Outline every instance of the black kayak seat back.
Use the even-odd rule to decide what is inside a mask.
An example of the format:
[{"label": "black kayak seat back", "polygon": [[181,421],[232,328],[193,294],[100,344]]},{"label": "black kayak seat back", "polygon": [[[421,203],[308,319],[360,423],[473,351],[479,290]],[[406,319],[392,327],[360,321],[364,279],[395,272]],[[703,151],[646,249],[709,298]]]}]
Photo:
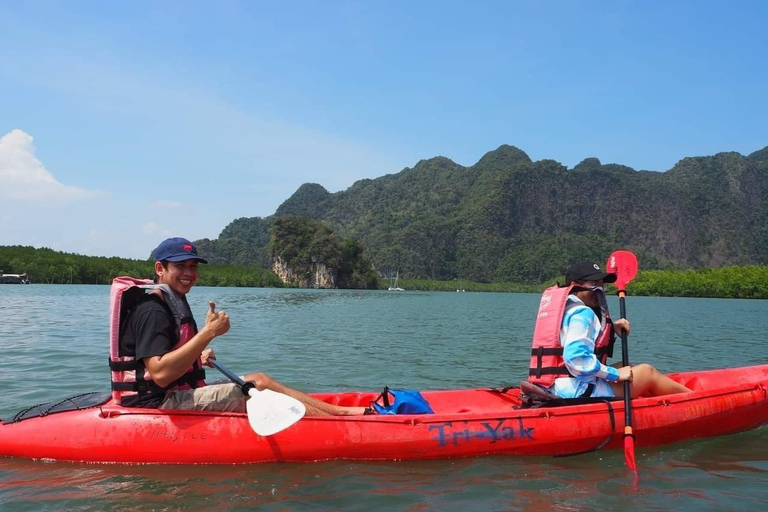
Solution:
[{"label": "black kayak seat back", "polygon": [[520,382],[521,391],[530,397],[540,397],[546,400],[562,400],[562,398],[550,392],[545,388],[536,384],[530,382],[526,380]]},{"label": "black kayak seat back", "polygon": [[100,406],[108,402],[111,397],[111,393],[90,392],[69,397],[59,401],[35,405],[27,408],[16,414],[8,423],[14,423],[28,419],[45,416],[52,414],[69,411],[86,409]]}]

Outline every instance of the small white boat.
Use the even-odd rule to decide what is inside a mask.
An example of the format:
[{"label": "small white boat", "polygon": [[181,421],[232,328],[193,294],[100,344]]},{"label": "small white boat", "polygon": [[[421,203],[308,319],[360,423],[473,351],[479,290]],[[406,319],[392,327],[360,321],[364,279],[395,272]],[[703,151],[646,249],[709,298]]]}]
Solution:
[{"label": "small white boat", "polygon": [[405,289],[398,286],[399,274],[399,269],[396,274],[396,277],[394,282],[393,285],[388,288],[388,291],[405,291]]}]

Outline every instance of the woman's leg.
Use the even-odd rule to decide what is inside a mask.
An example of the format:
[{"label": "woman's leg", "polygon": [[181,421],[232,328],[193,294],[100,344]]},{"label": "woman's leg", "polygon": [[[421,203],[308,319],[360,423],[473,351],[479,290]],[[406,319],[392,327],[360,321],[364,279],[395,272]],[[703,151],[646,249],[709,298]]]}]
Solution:
[{"label": "woman's leg", "polygon": [[[693,391],[685,386],[671,379],[657,370],[652,366],[648,364],[641,364],[632,367],[633,377],[631,388],[632,397],[636,398],[640,396],[658,396],[679,393],[685,393]],[[617,396],[623,396],[624,385],[622,381],[618,383],[611,383],[611,386]]]},{"label": "woman's leg", "polygon": [[262,373],[254,373],[245,376],[244,380],[253,382],[259,390],[268,389],[290,396],[305,404],[307,416],[340,416],[363,415],[365,411],[366,407],[353,407],[332,405],[312,397],[302,392],[295,390],[284,385],[273,379],[269,375]]}]

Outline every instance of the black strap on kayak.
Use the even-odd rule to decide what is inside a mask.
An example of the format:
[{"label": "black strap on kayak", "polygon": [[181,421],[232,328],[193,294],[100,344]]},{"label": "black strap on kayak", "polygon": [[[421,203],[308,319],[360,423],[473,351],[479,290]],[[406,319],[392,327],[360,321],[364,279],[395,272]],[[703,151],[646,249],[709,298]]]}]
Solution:
[{"label": "black strap on kayak", "polygon": [[100,406],[107,402],[111,397],[111,393],[90,392],[66,398],[57,402],[49,402],[32,406],[22,410],[15,415],[7,424],[15,423],[24,420],[36,417],[46,416],[50,414],[69,411],[86,409]]},{"label": "black strap on kayak", "polygon": [[[383,406],[386,408],[390,408],[389,394],[389,390],[388,386],[385,385],[382,392],[379,397],[380,398],[381,398],[383,402]],[[378,401],[378,399],[374,401]]]},{"label": "black strap on kayak", "polygon": [[541,386],[526,381],[522,381],[520,387],[512,386],[507,386],[503,388],[487,388],[487,391],[498,394],[506,394],[513,389],[521,389],[519,396],[521,404],[513,407],[517,409],[559,407],[565,406],[598,403],[620,400],[619,398],[597,397],[591,396],[595,389],[593,384],[588,385],[585,393],[578,397],[572,398],[562,398],[550,392]]},{"label": "black strap on kayak", "polygon": [[495,393],[501,394],[505,394],[509,391],[513,389],[518,389],[514,386],[510,385],[503,388],[488,388],[488,391]]},{"label": "black strap on kayak", "polygon": [[[601,450],[612,440],[616,424],[614,410],[611,402],[620,398],[592,397],[595,386],[590,384],[584,394],[575,398],[565,399],[551,393],[544,388],[538,385],[522,381],[520,386],[521,392],[520,396],[521,406],[515,406],[514,409],[560,407],[574,405],[581,405],[597,403],[605,403],[608,410],[610,425],[610,432],[606,438],[595,447],[587,450],[566,454],[556,455],[556,457],[562,457],[579,455]],[[501,389],[489,387],[488,391],[500,394],[506,394],[509,390],[518,388],[510,386]]]},{"label": "black strap on kayak", "polygon": [[614,433],[616,425],[614,411],[610,401],[606,399],[602,400],[606,405],[608,410],[610,422],[610,432],[608,436],[600,443],[596,447],[582,451],[578,452],[565,454],[555,455],[555,457],[567,457],[585,454],[601,450],[604,447],[612,440]]}]

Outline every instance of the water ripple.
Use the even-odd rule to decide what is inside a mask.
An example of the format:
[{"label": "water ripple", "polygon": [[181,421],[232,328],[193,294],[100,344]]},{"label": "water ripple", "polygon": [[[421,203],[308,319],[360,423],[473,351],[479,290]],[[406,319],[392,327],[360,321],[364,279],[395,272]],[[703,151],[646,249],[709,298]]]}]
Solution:
[{"label": "water ripple", "polygon": [[[687,442],[654,449],[639,449],[640,484],[635,490],[620,452],[603,452],[561,459],[488,457],[476,459],[398,463],[354,463],[342,461],[308,464],[199,467],[189,466],[101,466],[0,459],[0,509],[4,512],[49,510],[266,511],[420,511],[512,510],[739,511],[766,510],[768,498],[768,428],[732,436]],[[221,360],[240,373],[261,370],[303,390],[377,390],[384,386],[436,389],[517,383],[525,377],[538,295],[504,294],[197,288],[189,295],[194,313],[202,320],[209,299],[232,315],[232,331],[212,344]],[[86,391],[108,389],[107,310],[110,290],[105,286],[0,286],[0,340],[5,352],[0,364],[0,417],[8,417],[24,407]],[[764,338],[768,328],[768,301],[742,301],[629,297],[626,306],[633,326],[629,355],[633,362],[651,362],[666,372],[764,363]],[[611,299],[612,310],[618,311],[615,297]]]}]

